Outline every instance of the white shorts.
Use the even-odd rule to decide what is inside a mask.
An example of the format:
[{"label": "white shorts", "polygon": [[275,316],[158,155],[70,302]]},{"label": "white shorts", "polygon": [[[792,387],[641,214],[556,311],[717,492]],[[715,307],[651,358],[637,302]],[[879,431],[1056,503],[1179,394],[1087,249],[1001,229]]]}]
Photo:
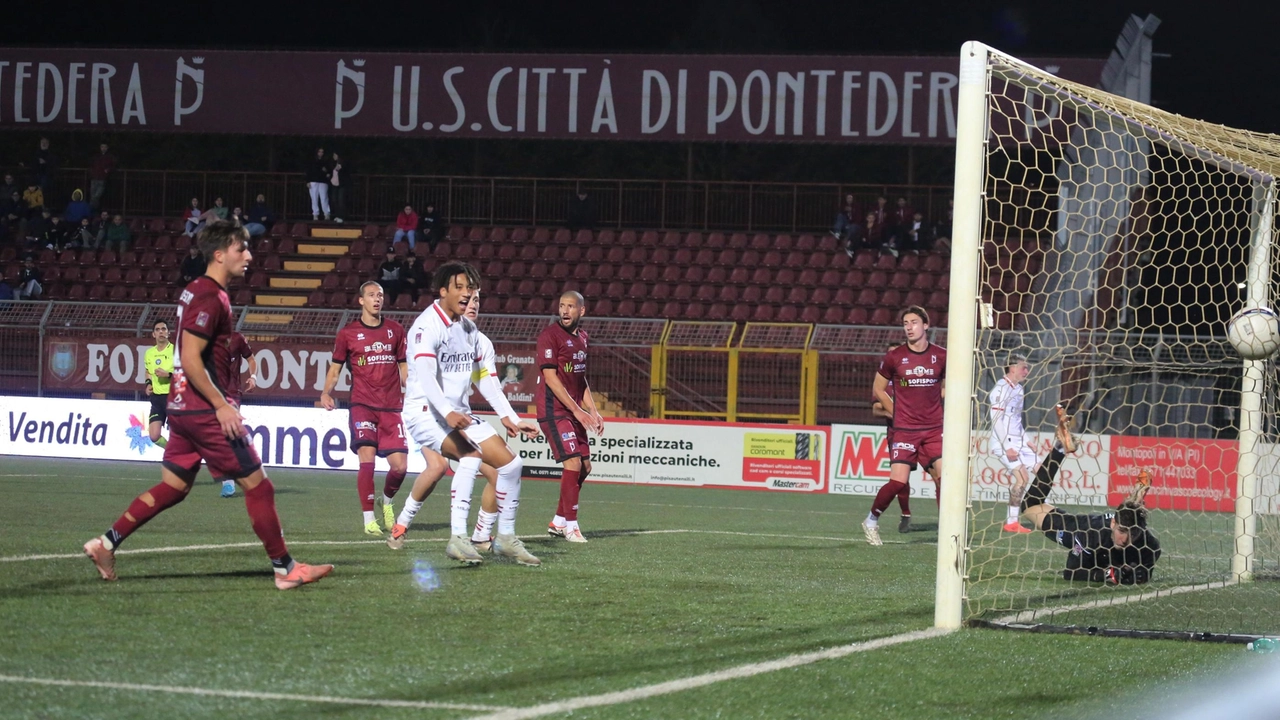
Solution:
[{"label": "white shorts", "polygon": [[[433,413],[429,412],[402,413],[407,433],[420,445],[440,453],[443,441],[453,430],[446,425]],[[463,434],[478,448],[482,442],[498,435],[490,424],[472,415],[473,423],[463,430]]]},{"label": "white shorts", "polygon": [[1000,458],[1006,469],[1010,471],[1014,471],[1019,467],[1024,467],[1030,472],[1034,471],[1039,461],[1039,459],[1032,449],[1024,446],[1019,451],[1018,459],[1010,461],[1006,452],[1000,452]]}]

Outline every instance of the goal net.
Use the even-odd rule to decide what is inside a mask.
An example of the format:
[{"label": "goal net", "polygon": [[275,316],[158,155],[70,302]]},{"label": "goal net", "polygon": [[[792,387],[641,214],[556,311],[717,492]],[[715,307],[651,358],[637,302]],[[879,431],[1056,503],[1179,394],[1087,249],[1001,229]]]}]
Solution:
[{"label": "goal net", "polygon": [[[974,42],[962,52],[949,339],[948,394],[943,477],[968,479],[969,493],[947,493],[960,482],[944,483],[939,557],[938,624],[978,624],[1249,635],[1280,633],[1280,418],[1276,363],[1244,361],[1226,341],[1226,321],[1242,307],[1275,305],[1278,252],[1272,252],[1276,210],[1275,175],[1280,169],[1280,138],[1180,117],[1134,101],[1067,81]],[[1079,450],[1063,460],[1047,502],[1068,513],[1107,513],[1127,497],[1141,469],[1154,478],[1147,497],[1148,528],[1162,548],[1149,582],[1131,585],[1064,579],[1069,556],[1090,548],[1065,547],[1043,533],[1017,534],[1003,530],[1013,477],[992,445],[989,394],[1017,355],[1029,360],[1024,417],[1028,444],[1039,459],[1051,452],[1058,403],[1073,415]]]}]

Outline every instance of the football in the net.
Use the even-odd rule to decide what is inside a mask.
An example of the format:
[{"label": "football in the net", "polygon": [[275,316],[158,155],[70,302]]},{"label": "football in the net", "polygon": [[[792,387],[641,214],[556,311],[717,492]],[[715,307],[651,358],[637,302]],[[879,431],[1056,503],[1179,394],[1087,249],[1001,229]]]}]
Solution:
[{"label": "football in the net", "polygon": [[1275,311],[1264,307],[1245,308],[1238,312],[1229,320],[1227,330],[1228,340],[1241,356],[1248,360],[1264,360],[1275,354],[1280,347],[1280,318]]}]

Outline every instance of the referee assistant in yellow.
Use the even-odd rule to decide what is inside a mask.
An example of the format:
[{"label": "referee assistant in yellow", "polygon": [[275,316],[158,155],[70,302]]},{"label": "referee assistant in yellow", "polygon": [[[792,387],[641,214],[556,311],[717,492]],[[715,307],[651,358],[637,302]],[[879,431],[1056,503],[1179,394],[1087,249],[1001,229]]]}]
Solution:
[{"label": "referee assistant in yellow", "polygon": [[161,435],[163,426],[167,423],[167,406],[171,379],[174,369],[174,346],[169,341],[169,328],[167,322],[160,320],[154,324],[152,333],[156,345],[146,351],[144,358],[147,376],[145,393],[150,397],[151,407],[148,422],[148,431],[151,441],[163,449],[168,441]]}]

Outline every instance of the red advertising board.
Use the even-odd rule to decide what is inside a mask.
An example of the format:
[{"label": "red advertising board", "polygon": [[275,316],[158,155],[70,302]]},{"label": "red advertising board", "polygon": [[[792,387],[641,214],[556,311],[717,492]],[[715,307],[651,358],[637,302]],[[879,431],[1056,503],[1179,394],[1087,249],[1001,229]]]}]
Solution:
[{"label": "red advertising board", "polygon": [[1146,497],[1146,507],[1157,509],[1234,512],[1236,494],[1238,450],[1237,442],[1221,440],[1112,436],[1108,503],[1115,508],[1132,490],[1133,482],[1140,470],[1146,469],[1152,474],[1152,486]]},{"label": "red advertising board", "polygon": [[[194,50],[0,48],[0,129],[143,130],[192,133],[621,140],[947,144],[954,140],[959,56],[783,56],[520,54],[443,54]],[[1102,59],[1032,59],[1033,64],[1091,86],[1100,79]],[[1043,108],[1029,102],[1025,111],[1010,114],[1035,132],[1047,121]]]}]

